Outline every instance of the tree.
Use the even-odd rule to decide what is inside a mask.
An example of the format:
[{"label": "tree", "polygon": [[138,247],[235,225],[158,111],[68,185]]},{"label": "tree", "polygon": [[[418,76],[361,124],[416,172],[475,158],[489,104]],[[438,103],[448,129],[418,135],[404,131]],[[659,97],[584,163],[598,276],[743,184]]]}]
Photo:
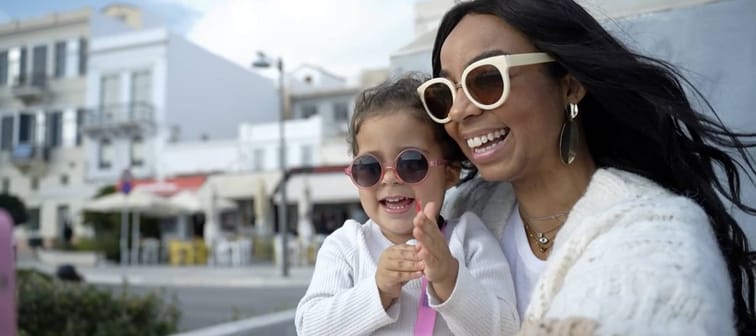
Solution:
[{"label": "tree", "polygon": [[8,212],[16,225],[24,223],[28,220],[28,216],[26,207],[23,201],[19,198],[13,195],[4,193],[0,195],[0,208]]}]

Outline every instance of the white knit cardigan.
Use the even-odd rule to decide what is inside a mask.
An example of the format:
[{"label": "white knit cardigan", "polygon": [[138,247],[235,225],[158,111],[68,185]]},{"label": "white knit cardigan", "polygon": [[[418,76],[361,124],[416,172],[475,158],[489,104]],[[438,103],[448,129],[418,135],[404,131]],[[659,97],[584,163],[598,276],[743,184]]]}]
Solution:
[{"label": "white knit cardigan", "polygon": [[[616,169],[599,169],[593,176],[585,193],[574,206],[554,241],[553,249],[524,316],[524,323],[548,319],[587,318],[598,322],[597,335],[735,335],[734,314],[730,280],[723,257],[704,211],[690,199],[673,194],[646,178]],[[477,178],[457,188],[444,209],[445,214],[452,217],[464,211],[471,211],[479,215],[500,241],[508,218],[512,214],[515,198],[512,186],[507,183],[490,183]]]}]

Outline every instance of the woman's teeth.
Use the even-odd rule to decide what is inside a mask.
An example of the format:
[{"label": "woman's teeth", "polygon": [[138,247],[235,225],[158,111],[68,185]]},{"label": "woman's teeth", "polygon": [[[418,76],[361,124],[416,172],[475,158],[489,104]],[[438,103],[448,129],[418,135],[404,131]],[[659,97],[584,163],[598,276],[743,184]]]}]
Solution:
[{"label": "woman's teeth", "polygon": [[490,143],[490,145],[480,149],[484,151],[494,146],[497,141],[504,138],[509,132],[509,128],[505,128],[483,135],[470,138],[466,140],[468,147],[472,149],[477,149],[485,144]]}]

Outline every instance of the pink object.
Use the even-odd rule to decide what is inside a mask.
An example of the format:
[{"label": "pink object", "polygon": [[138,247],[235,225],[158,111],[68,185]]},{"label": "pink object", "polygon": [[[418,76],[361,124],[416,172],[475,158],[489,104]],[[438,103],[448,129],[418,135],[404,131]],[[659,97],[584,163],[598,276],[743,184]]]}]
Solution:
[{"label": "pink object", "polygon": [[13,222],[10,217],[4,210],[0,209],[0,335],[14,336],[17,334],[16,305],[15,266],[15,252],[12,243],[12,232]]},{"label": "pink object", "polygon": [[[428,279],[423,275],[421,286],[421,293],[418,307],[418,311],[414,331],[414,335],[417,336],[433,335],[436,317],[437,312],[429,306],[429,299],[427,293]],[[444,222],[442,229],[442,231],[446,237],[447,234],[446,226]],[[419,198],[416,203],[420,204]]]},{"label": "pink object", "polygon": [[433,331],[436,317],[436,311],[430,307],[427,294],[427,287],[428,283],[427,278],[423,277],[422,280],[420,301],[419,303],[417,317],[414,330],[414,336],[423,335],[433,335]]},{"label": "pink object", "polygon": [[421,202],[419,198],[416,198],[416,212],[419,213],[423,210],[422,209]]}]

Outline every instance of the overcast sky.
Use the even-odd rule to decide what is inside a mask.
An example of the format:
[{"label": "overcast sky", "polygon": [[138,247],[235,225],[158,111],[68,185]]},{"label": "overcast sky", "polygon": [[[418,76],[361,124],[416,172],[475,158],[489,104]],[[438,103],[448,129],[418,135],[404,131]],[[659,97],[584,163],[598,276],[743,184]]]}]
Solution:
[{"label": "overcast sky", "polygon": [[204,13],[192,26],[187,35],[190,39],[207,48],[239,63],[248,64],[258,49],[275,56],[283,55],[286,66],[290,69],[301,63],[321,65],[337,74],[348,76],[356,75],[361,69],[387,66],[391,52],[412,41],[414,13],[412,0],[226,0],[211,6],[210,1],[174,0],[161,1],[178,1],[189,6],[198,6],[197,11]]},{"label": "overcast sky", "polygon": [[[360,70],[387,66],[390,54],[413,40],[414,6],[415,0],[136,0],[124,2],[136,5],[163,19],[172,30],[214,52],[247,67],[254,60],[257,50],[261,50],[272,56],[283,56],[286,67],[290,70],[303,63],[320,65],[334,73],[347,77],[356,77]],[[12,19],[22,19],[40,16],[51,12],[77,9],[88,6],[97,9],[111,2],[100,0],[77,0],[55,1],[33,0],[7,0],[0,2],[0,22]]]}]

